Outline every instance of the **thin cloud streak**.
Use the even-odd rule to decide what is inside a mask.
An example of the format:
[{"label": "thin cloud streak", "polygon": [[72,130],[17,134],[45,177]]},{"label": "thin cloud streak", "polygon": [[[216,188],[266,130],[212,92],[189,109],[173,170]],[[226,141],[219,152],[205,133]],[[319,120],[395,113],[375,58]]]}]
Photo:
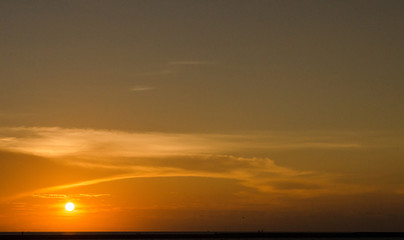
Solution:
[{"label": "thin cloud streak", "polygon": [[170,75],[175,73],[177,72],[172,69],[164,69],[160,70],[145,72],[141,72],[135,73],[132,75],[137,76],[155,76],[166,75]]},{"label": "thin cloud streak", "polygon": [[314,148],[319,149],[359,149],[364,147],[360,142],[348,141],[340,133],[335,136],[331,134],[324,135],[318,134],[259,134],[183,134],[161,133],[137,133],[109,130],[81,129],[70,129],[55,127],[18,127],[0,129],[0,150],[11,151],[32,154],[44,157],[63,165],[68,164],[90,169],[100,169],[111,170],[111,176],[44,188],[14,196],[13,199],[36,194],[47,194],[67,189],[127,179],[142,178],[173,177],[199,177],[228,179],[235,180],[240,184],[256,191],[267,193],[289,195],[296,197],[309,197],[324,194],[346,194],[364,191],[371,191],[375,187],[358,185],[351,183],[342,184],[336,181],[340,176],[309,171],[300,171],[280,166],[268,158],[244,157],[238,157],[228,153],[252,150],[282,150]]},{"label": "thin cloud streak", "polygon": [[167,64],[170,65],[207,65],[214,64],[214,62],[206,61],[194,61],[190,60],[192,61],[172,61]]},{"label": "thin cloud streak", "polygon": [[147,86],[134,86],[130,88],[130,91],[135,92],[149,91],[154,89],[153,87]]},{"label": "thin cloud streak", "polygon": [[[305,171],[299,171],[279,166],[275,164],[272,160],[265,158],[261,159],[255,158],[239,158],[231,156],[225,156],[226,164],[230,162],[242,162],[246,165],[240,168],[234,168],[230,167],[230,169],[216,172],[207,170],[193,170],[163,166],[152,167],[140,166],[124,167],[132,172],[130,173],[94,179],[50,187],[42,188],[32,191],[23,193],[4,199],[9,201],[29,196],[44,198],[65,198],[66,195],[54,193],[63,190],[87,186],[128,179],[144,178],[179,177],[198,177],[235,180],[240,184],[253,190],[263,193],[271,193],[273,197],[282,196],[287,196],[297,198],[302,198],[313,197],[326,194],[336,194],[338,195],[355,194],[374,191],[376,187],[350,184],[337,183],[338,176],[336,175]],[[105,194],[99,194],[88,196],[82,196],[79,194],[75,197],[98,197],[105,196]],[[213,164],[221,164],[220,161]]]},{"label": "thin cloud streak", "polygon": [[48,199],[57,199],[76,198],[97,198],[101,197],[110,196],[110,194],[64,194],[46,193],[38,193],[31,195],[34,197]]},{"label": "thin cloud streak", "polygon": [[151,157],[186,156],[204,154],[225,154],[236,151],[261,150],[317,149],[357,149],[363,147],[362,143],[353,141],[344,136],[327,134],[327,137],[307,134],[287,134],[279,133],[259,134],[188,134],[160,133],[156,132],[146,133],[127,132],[111,130],[79,129],[70,129],[55,127],[18,127],[14,128],[0,128],[0,149],[27,153],[47,157],[79,156],[92,158],[97,157]]}]

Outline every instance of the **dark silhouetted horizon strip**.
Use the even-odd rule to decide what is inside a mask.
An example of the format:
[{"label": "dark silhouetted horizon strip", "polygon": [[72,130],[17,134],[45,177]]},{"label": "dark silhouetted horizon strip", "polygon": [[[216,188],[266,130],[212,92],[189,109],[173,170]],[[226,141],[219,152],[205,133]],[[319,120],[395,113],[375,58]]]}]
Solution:
[{"label": "dark silhouetted horizon strip", "polygon": [[4,232],[0,234],[0,239],[4,240],[27,239],[193,239],[210,238],[214,239],[241,238],[266,238],[270,239],[277,238],[404,238],[404,232]]}]

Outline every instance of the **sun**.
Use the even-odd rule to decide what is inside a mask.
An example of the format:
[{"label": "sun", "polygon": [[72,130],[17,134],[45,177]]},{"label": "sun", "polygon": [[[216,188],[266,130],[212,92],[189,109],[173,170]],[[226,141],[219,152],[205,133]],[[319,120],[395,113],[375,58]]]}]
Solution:
[{"label": "sun", "polygon": [[70,212],[74,210],[75,209],[75,205],[71,202],[69,202],[65,204],[65,209]]}]

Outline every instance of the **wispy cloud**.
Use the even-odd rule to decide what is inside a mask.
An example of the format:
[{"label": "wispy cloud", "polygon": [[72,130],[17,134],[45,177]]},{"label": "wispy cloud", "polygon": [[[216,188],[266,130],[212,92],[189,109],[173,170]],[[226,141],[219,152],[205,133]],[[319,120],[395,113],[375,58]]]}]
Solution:
[{"label": "wispy cloud", "polygon": [[172,69],[161,69],[159,70],[153,71],[139,72],[133,74],[136,76],[159,76],[170,75],[176,73],[176,71]]},{"label": "wispy cloud", "polygon": [[199,177],[225,179],[232,179],[247,187],[266,193],[286,195],[297,197],[311,197],[323,194],[346,194],[370,191],[370,187],[366,188],[345,184],[340,184],[333,181],[335,176],[328,174],[322,174],[314,172],[302,171],[298,171],[276,165],[272,160],[268,159],[246,158],[238,158],[230,156],[222,156],[222,158],[215,162],[211,162],[211,165],[232,164],[236,165],[241,163],[242,167],[231,167],[226,170],[217,171],[177,168],[164,166],[146,167],[133,165],[130,169],[131,173],[95,179],[68,184],[38,189],[32,191],[19,194],[8,199],[15,199],[27,196],[32,196],[41,198],[96,197],[106,196],[105,194],[85,195],[80,194],[70,195],[49,193],[62,191],[67,189],[76,188],[109,182],[118,181],[127,179],[144,178],[179,177]]},{"label": "wispy cloud", "polygon": [[14,196],[18,197],[35,194],[36,197],[62,197],[58,195],[45,195],[62,190],[126,179],[143,178],[172,177],[200,177],[230,179],[237,181],[242,185],[260,192],[289,195],[300,197],[312,196],[324,194],[344,194],[363,191],[371,191],[372,186],[359,186],[355,184],[338,182],[339,175],[321,173],[313,171],[302,171],[277,165],[273,160],[263,157],[239,157],[233,154],[237,152],[253,152],[257,150],[272,151],[313,148],[318,149],[360,149],[364,145],[359,141],[355,141],[340,133],[334,135],[329,133],[325,134],[266,133],[262,134],[184,134],[162,133],[138,133],[109,130],[52,128],[45,127],[0,128],[0,149],[36,155],[52,159],[60,164],[68,164],[90,169],[103,169],[112,172],[109,176],[44,188]]},{"label": "wispy cloud", "polygon": [[198,169],[198,167],[191,169],[162,166],[138,166],[134,164],[130,167],[125,167],[130,173],[95,179],[68,184],[38,189],[13,196],[7,200],[17,199],[23,197],[30,196],[42,198],[77,198],[100,197],[107,196],[107,194],[76,194],[70,195],[53,193],[70,189],[123,180],[142,178],[198,177],[235,180],[246,187],[257,190],[262,193],[271,194],[272,198],[276,198],[280,196],[286,197],[301,198],[313,197],[328,194],[340,195],[366,193],[367,192],[375,191],[378,187],[372,186],[348,183],[342,183],[335,180],[339,177],[334,174],[327,174],[309,171],[300,171],[276,165],[273,161],[267,158],[239,158],[231,156],[222,156],[211,162],[212,166],[217,165],[233,165],[225,169],[217,171]]},{"label": "wispy cloud", "polygon": [[155,88],[148,86],[132,86],[130,89],[130,91],[136,92],[147,91],[153,90]]},{"label": "wispy cloud", "polygon": [[170,65],[205,65],[214,64],[214,62],[208,61],[201,61],[193,60],[190,60],[186,61],[172,61],[167,64]]},{"label": "wispy cloud", "polygon": [[[38,193],[32,195],[33,197],[51,199],[56,199],[81,198],[96,198],[101,197],[110,196],[110,194],[64,194],[46,193]],[[39,192],[41,191],[36,191]]]},{"label": "wispy cloud", "polygon": [[70,129],[54,127],[19,127],[15,128],[0,128],[0,149],[16,151],[48,157],[76,156],[89,157],[129,157],[186,156],[204,154],[226,154],[236,151],[240,152],[250,150],[265,150],[312,149],[339,149],[360,148],[364,146],[361,142],[350,139],[345,136],[328,134],[322,135],[273,133],[261,134],[190,134],[160,133],[156,132],[146,133],[127,132],[111,130],[79,129]]}]

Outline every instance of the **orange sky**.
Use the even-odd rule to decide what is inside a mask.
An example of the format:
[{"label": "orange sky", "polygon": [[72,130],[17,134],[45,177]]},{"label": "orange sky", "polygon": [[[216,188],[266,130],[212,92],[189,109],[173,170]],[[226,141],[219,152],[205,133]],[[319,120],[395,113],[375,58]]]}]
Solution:
[{"label": "orange sky", "polygon": [[[404,128],[403,67],[403,3],[399,1],[143,1],[10,1],[0,1],[0,210],[0,231],[324,231],[403,231],[404,219]],[[76,210],[68,213],[63,206],[68,202],[75,202]]]}]

